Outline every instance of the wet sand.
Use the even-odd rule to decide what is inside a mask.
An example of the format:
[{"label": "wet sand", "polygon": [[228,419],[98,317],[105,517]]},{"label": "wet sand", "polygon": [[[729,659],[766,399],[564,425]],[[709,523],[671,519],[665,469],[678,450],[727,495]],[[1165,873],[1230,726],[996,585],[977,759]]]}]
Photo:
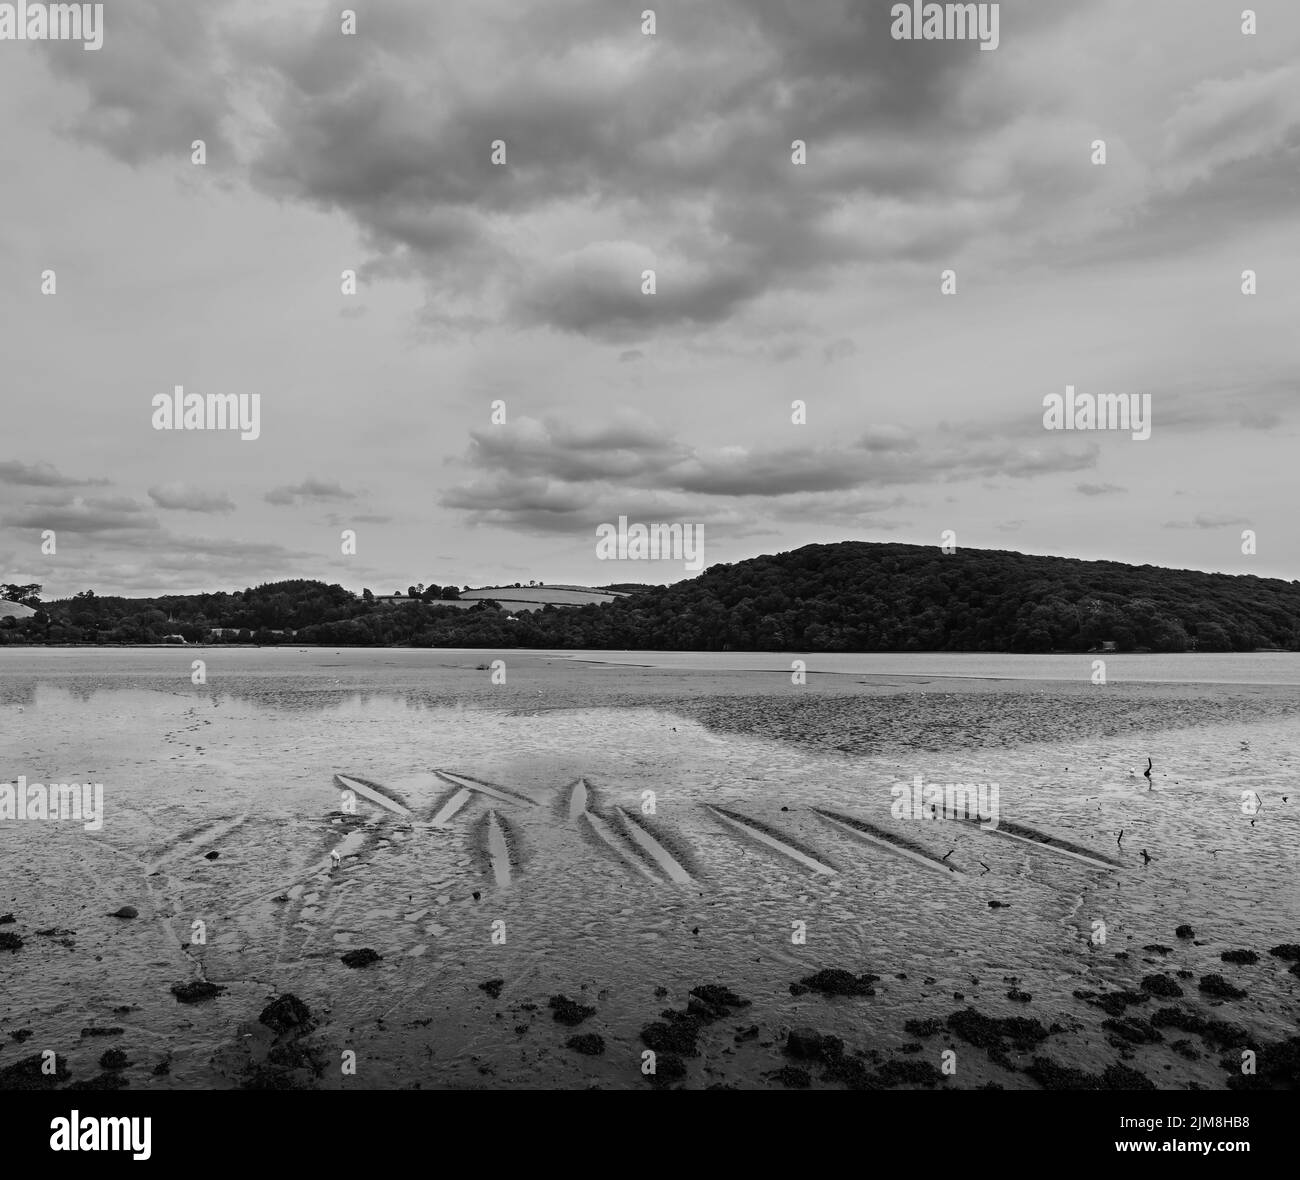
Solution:
[{"label": "wet sand", "polygon": [[[1047,1084],[1223,1088],[1241,1073],[1232,1060],[1296,1036],[1300,979],[1271,948],[1300,942],[1298,689],[1281,686],[1108,684],[815,676],[795,687],[788,674],[623,667],[507,652],[507,685],[491,684],[488,653],[179,650],[0,655],[0,781],[103,781],[107,818],[98,832],[71,822],[4,821],[0,914],[20,948],[0,951],[0,1073],[48,1047],[68,1066],[66,1085],[391,1087],[912,1086],[1033,1088]],[[1004,830],[891,816],[890,785],[921,774],[927,782],[998,782]],[[303,1002],[311,1018],[276,1032],[257,1016],[286,992]],[[851,995],[827,995],[800,982],[833,967],[871,980]],[[196,1003],[180,1003],[173,986],[206,980],[222,990]],[[1246,995],[1228,1000],[1200,988],[1214,975]],[[339,774],[366,787],[348,815]],[[207,659],[207,685],[190,684],[192,659]],[[357,967],[341,959],[366,948],[381,957]],[[1254,963],[1222,960],[1240,948],[1257,953]],[[1241,792],[1256,792],[1262,807],[1247,815]],[[648,1047],[660,1070],[643,1074]]]}]

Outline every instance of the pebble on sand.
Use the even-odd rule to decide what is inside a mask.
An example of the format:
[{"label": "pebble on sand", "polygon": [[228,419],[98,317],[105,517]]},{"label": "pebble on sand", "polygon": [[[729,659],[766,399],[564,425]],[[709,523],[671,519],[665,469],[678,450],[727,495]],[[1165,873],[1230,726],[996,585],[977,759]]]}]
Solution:
[{"label": "pebble on sand", "polygon": [[361,968],[381,960],[382,956],[370,948],[360,948],[348,952],[341,956],[341,962],[351,968]]},{"label": "pebble on sand", "polygon": [[138,917],[138,911],[134,906],[126,905],[108,915],[121,919],[133,919]]}]

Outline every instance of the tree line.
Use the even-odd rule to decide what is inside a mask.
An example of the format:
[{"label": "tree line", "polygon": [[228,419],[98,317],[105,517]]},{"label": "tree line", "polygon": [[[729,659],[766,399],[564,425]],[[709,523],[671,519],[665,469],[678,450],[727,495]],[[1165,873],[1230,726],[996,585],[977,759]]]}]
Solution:
[{"label": "tree line", "polygon": [[512,616],[488,599],[468,609],[442,605],[447,587],[409,586],[408,602],[387,605],[316,580],[285,580],[233,592],[132,599],[83,593],[43,605],[39,586],[0,586],[0,591],[21,590],[38,612],[33,618],[0,620],[0,643],[151,643],[176,634],[191,642],[209,642],[213,628],[223,629],[223,641],[338,646],[505,647],[735,651],[1087,651],[1113,647],[1120,651],[1247,651],[1265,647],[1300,651],[1300,582],[984,550],[943,553],[936,547],[847,541],[714,566],[695,578],[664,586],[624,583],[637,592],[610,603],[551,607]]}]

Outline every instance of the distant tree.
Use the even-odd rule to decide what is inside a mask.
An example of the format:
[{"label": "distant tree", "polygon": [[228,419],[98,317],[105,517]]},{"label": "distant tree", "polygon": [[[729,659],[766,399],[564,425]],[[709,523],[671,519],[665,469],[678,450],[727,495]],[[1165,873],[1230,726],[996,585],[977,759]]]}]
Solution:
[{"label": "distant tree", "polygon": [[441,588],[441,598],[444,600],[457,600],[460,596],[460,591],[455,585],[449,585]]},{"label": "distant tree", "polygon": [[374,596],[371,590],[367,588],[363,588],[362,597],[364,602],[373,602]]},{"label": "distant tree", "polygon": [[5,600],[36,608],[41,605],[39,596],[42,590],[42,584],[0,584],[0,600]]}]

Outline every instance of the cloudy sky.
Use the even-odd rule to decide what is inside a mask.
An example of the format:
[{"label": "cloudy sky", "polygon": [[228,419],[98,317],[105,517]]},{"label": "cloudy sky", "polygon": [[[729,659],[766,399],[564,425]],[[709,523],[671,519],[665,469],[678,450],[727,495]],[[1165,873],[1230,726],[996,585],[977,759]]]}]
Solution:
[{"label": "cloudy sky", "polygon": [[[1240,0],[1032,0],[1001,4],[1000,46],[891,40],[889,4],[868,0],[377,0],[356,4],[356,36],[342,35],[339,4],[213,0],[110,0],[100,52],[65,43],[0,43],[0,581],[42,581],[48,596],[231,589],[285,577],[317,577],[383,593],[415,583],[676,581],[683,562],[597,562],[595,526],[619,519],[703,524],[706,565],[843,538],[938,544],[948,528],[962,545],[1298,578],[1297,428],[1300,424],[1300,10],[1292,0],[1260,0],[1258,36],[1242,36]],[[1044,430],[1043,397],[1070,384],[1080,392],[1150,394],[1152,437]],[[152,429],[152,398],[179,385],[188,392],[261,395],[261,436]],[[341,530],[357,531],[357,555],[341,554]],[[1244,269],[1258,271],[1258,295],[1241,294]],[[944,269],[957,272],[957,295],[939,293]],[[1257,531],[1258,555],[1241,554],[1245,528]],[[40,554],[44,529],[56,530],[57,554]],[[642,33],[642,9],[654,5],[656,34]],[[207,165],[191,163],[193,140],[206,141]],[[807,164],[792,163],[792,140],[807,142]],[[57,294],[41,294],[43,271],[56,271]],[[1105,139],[1107,164],[1093,165],[1093,140]]]}]

